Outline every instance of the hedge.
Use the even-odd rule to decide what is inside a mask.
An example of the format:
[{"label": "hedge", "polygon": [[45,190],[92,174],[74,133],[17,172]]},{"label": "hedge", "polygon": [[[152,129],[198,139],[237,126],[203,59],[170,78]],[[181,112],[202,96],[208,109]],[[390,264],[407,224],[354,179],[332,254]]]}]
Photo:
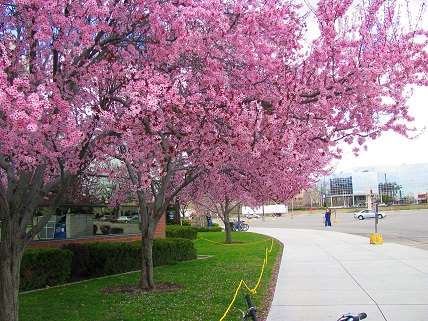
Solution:
[{"label": "hedge", "polygon": [[71,266],[73,253],[70,251],[62,249],[30,249],[24,252],[22,260],[20,274],[20,290],[29,290],[66,283],[71,278]]},{"label": "hedge", "polygon": [[181,221],[181,225],[184,226],[191,226],[191,221],[186,219],[184,219]]},{"label": "hedge", "polygon": [[187,226],[173,225],[170,225],[166,226],[166,235],[167,237],[178,238],[184,238],[192,240],[196,239],[198,230],[193,227]]},{"label": "hedge", "polygon": [[224,230],[221,227],[217,226],[214,226],[210,227],[194,227],[194,229],[198,232],[221,232]]},{"label": "hedge", "polygon": [[[141,265],[141,241],[129,243],[101,243],[79,244],[73,244],[65,245],[64,248],[69,250],[74,253],[72,264],[72,275],[73,279],[79,279],[121,273],[140,269]],[[196,258],[196,250],[193,244],[190,240],[177,238],[158,239],[154,240],[153,249],[153,260],[155,266],[170,264]]]},{"label": "hedge", "polygon": [[[182,238],[168,238],[164,239],[154,240],[153,253],[154,265],[157,266],[171,264],[181,261],[196,259],[197,255],[193,242],[188,239]],[[134,244],[140,248],[141,242],[135,242]]]}]

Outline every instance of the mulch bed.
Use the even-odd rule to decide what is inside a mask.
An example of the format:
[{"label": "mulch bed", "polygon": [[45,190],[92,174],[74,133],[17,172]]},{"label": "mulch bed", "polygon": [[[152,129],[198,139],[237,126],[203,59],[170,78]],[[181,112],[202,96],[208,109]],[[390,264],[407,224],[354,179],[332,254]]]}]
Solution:
[{"label": "mulch bed", "polygon": [[101,292],[109,294],[116,293],[134,295],[139,295],[147,293],[153,293],[174,292],[179,290],[183,287],[177,284],[167,283],[158,283],[154,289],[148,290],[144,290],[139,288],[138,284],[134,284],[120,285],[112,287],[102,289]]},{"label": "mulch bed", "polygon": [[281,242],[281,248],[278,254],[274,267],[273,266],[272,278],[269,284],[268,290],[263,302],[262,302],[261,306],[257,308],[258,319],[261,321],[266,321],[270,310],[274,295],[276,287],[279,272],[284,248],[284,246]]}]

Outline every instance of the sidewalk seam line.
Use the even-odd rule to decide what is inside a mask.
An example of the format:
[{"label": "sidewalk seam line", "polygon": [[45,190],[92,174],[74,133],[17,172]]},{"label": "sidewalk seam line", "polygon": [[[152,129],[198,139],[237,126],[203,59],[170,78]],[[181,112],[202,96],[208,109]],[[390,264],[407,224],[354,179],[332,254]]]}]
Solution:
[{"label": "sidewalk seam line", "polygon": [[362,286],[358,281],[349,271],[338,258],[331,254],[323,248],[323,247],[316,243],[316,244],[320,249],[326,253],[336,261],[345,271],[351,278],[358,287],[372,300],[378,309],[382,316],[385,321],[388,321],[382,310],[380,306],[369,293],[366,289],[362,287]]}]

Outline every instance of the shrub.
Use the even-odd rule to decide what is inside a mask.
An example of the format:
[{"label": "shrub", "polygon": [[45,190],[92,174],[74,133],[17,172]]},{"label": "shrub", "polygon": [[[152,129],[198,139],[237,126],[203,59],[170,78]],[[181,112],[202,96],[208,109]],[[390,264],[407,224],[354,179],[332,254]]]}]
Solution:
[{"label": "shrub", "polygon": [[[187,260],[196,259],[197,255],[193,242],[188,239],[182,238],[168,238],[164,239],[155,240],[153,246],[153,257],[155,266],[165,265]],[[137,242],[139,248],[142,242]]]},{"label": "shrub", "polygon": [[70,251],[62,249],[50,249],[32,249],[25,251],[21,264],[20,277],[20,290],[29,290],[62,284],[68,281],[71,275],[71,266],[73,253]]},{"label": "shrub", "polygon": [[166,227],[166,235],[167,237],[176,238],[184,238],[192,240],[196,239],[198,230],[197,231],[194,227],[175,225],[170,225]]},{"label": "shrub", "polygon": [[217,226],[218,227],[214,226],[212,226],[208,228],[204,227],[194,227],[194,230],[195,228],[197,232],[220,232],[224,230],[221,227]]},{"label": "shrub", "polygon": [[183,219],[181,222],[181,225],[184,226],[191,226],[191,222],[192,221]]},{"label": "shrub", "polygon": [[110,243],[69,244],[65,245],[62,247],[69,250],[74,253],[72,264],[72,278],[77,279],[120,273],[138,269],[139,264],[139,258],[140,254],[138,249],[130,243],[120,243],[112,242]]},{"label": "shrub", "polygon": [[[74,253],[72,265],[72,275],[75,279],[114,274],[137,270],[141,268],[141,241],[129,243],[101,243],[79,244],[71,244],[63,246]],[[190,240],[176,238],[172,239],[158,239],[154,240],[153,249],[153,258],[155,266],[163,265],[196,258],[196,250],[193,244]]]}]

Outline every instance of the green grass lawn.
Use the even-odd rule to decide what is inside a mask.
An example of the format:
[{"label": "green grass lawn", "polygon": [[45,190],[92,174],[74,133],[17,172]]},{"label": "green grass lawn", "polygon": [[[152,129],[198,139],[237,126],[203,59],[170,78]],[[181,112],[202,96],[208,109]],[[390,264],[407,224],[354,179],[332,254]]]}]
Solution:
[{"label": "green grass lawn", "polygon": [[[202,240],[196,240],[195,244],[199,255],[210,255],[210,258],[179,263],[175,265],[158,267],[154,269],[156,282],[169,282],[181,285],[183,289],[170,293],[155,293],[138,295],[114,294],[105,294],[100,290],[114,285],[136,283],[138,279],[138,273],[115,276],[57,288],[53,288],[37,292],[21,294],[20,299],[20,321],[135,321],[140,320],[149,321],[218,321],[229,303],[237,285],[242,277],[250,286],[254,286],[260,273],[260,268],[263,262],[265,246],[270,246],[271,242],[263,235],[248,233],[233,233],[234,240],[244,242],[230,245],[222,245]],[[281,245],[275,242],[259,289],[253,299],[257,306],[262,302],[267,291],[275,261],[280,251]],[[225,320],[241,320],[239,309],[245,310],[244,295],[240,294],[234,307]],[[202,237],[221,243],[224,239],[224,233],[220,232],[216,233],[198,233]],[[268,242],[261,242],[264,238]]]}]

